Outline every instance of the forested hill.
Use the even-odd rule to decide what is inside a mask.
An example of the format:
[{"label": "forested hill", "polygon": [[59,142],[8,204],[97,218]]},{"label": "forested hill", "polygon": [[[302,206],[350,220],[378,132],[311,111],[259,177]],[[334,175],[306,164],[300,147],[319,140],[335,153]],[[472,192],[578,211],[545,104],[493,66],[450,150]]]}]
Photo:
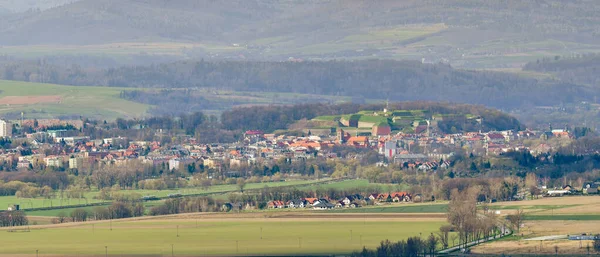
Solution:
[{"label": "forested hill", "polygon": [[568,58],[564,59],[560,58],[550,58],[539,60],[535,62],[528,63],[523,69],[527,71],[533,71],[545,73],[550,73],[554,75],[559,79],[565,82],[592,86],[597,89],[600,88],[600,55],[596,54],[592,54],[590,55],[583,56],[576,58]]},{"label": "forested hill", "polygon": [[335,38],[342,38],[353,32],[376,27],[391,27],[400,25],[444,23],[451,27],[474,28],[502,32],[514,32],[533,37],[543,35],[552,38],[568,39],[579,42],[592,42],[600,36],[598,15],[600,7],[595,0],[547,0],[525,1],[514,0],[500,1],[472,0],[383,0],[379,1],[365,0],[306,0],[302,1],[288,0],[232,0],[224,1],[202,0],[82,0],[74,3],[40,12],[31,12],[0,21],[0,44],[82,44],[153,40],[201,40],[225,42],[247,41],[263,38],[293,37],[295,41],[326,41]]},{"label": "forested hill", "polygon": [[[321,115],[329,115],[350,114],[365,110],[381,110],[386,107],[383,105],[363,105],[346,103],[337,105],[321,104],[305,104],[289,106],[260,106],[241,108],[235,108],[231,110],[223,112],[221,116],[221,121],[224,128],[230,130],[242,130],[255,129],[270,132],[281,129],[287,129],[288,126],[301,119],[311,119]],[[439,129],[447,133],[456,133],[456,131],[451,132],[451,127],[461,132],[470,131],[475,131],[480,128],[477,122],[473,120],[467,121],[463,116],[469,114],[476,117],[483,117],[483,123],[481,128],[485,131],[520,130],[525,127],[515,118],[502,112],[479,105],[457,104],[451,104],[435,102],[418,101],[412,102],[393,103],[389,104],[389,108],[399,110],[425,110],[432,114],[456,115],[456,118],[446,117],[443,122],[438,123]]]},{"label": "forested hill", "polygon": [[26,63],[19,65],[12,63],[0,66],[0,79],[19,80],[70,85],[94,85],[128,87],[174,88],[215,88],[242,91],[302,93],[331,95],[352,97],[357,101],[365,101],[369,99],[388,99],[392,101],[425,100],[457,102],[479,104],[502,108],[509,108],[538,105],[552,105],[561,103],[591,100],[598,92],[586,87],[566,83],[546,82],[505,73],[456,70],[445,64],[424,64],[412,61],[368,60],[363,61],[291,62],[184,62],[147,66],[125,67],[101,71],[97,70],[85,70],[75,67],[63,69],[54,66]]}]

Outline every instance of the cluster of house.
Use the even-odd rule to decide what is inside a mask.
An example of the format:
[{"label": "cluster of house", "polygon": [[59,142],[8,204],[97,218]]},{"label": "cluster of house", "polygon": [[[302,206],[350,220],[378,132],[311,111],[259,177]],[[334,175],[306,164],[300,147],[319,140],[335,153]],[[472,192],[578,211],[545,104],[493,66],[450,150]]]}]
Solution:
[{"label": "cluster of house", "polygon": [[[449,159],[454,155],[449,149],[460,147],[476,155],[500,154],[507,151],[528,149],[534,154],[552,151],[551,147],[544,143],[532,148],[527,148],[521,144],[523,138],[572,137],[568,131],[553,129],[547,132],[525,131],[473,132],[450,134],[443,134],[420,124],[412,133],[389,133],[385,135],[353,135],[340,129],[322,131],[316,135],[307,130],[309,136],[276,135],[255,130],[247,131],[242,140],[236,143],[207,145],[198,143],[193,137],[183,136],[178,141],[183,143],[175,145],[163,145],[159,142],[149,141],[134,141],[124,137],[93,139],[88,136],[73,136],[74,131],[62,130],[50,130],[25,134],[30,144],[13,149],[5,150],[0,153],[0,163],[6,163],[20,169],[25,169],[43,166],[67,169],[78,169],[92,164],[125,165],[135,161],[162,167],[169,170],[184,169],[193,164],[219,170],[225,168],[235,171],[237,167],[253,164],[259,162],[267,165],[283,158],[292,162],[314,158],[324,158],[329,159],[342,158],[334,150],[335,146],[345,145],[360,148],[370,148],[385,156],[387,160],[383,165],[394,163],[402,165],[407,168],[425,171],[450,168]],[[58,120],[40,120],[38,126],[59,126],[70,125],[76,128],[82,126],[81,121],[71,123]],[[357,152],[344,155],[344,158],[352,159],[361,157],[364,153]],[[419,153],[414,153],[414,148],[419,148]]]},{"label": "cluster of house", "polygon": [[334,200],[326,198],[303,198],[287,201],[275,200],[267,202],[267,207],[270,209],[279,209],[288,208],[292,209],[301,208],[310,208],[318,210],[341,208],[357,208],[369,203],[404,202],[408,202],[412,201],[412,196],[406,192],[393,192],[395,193],[372,194],[366,197],[359,194],[351,195],[345,197],[339,200]]},{"label": "cluster of house", "polygon": [[600,187],[600,180],[595,182],[587,182],[583,183],[581,189],[574,187],[570,185],[566,185],[558,188],[549,189],[544,186],[539,186],[540,191],[544,193],[545,195],[550,196],[560,196],[574,194],[598,194]]}]

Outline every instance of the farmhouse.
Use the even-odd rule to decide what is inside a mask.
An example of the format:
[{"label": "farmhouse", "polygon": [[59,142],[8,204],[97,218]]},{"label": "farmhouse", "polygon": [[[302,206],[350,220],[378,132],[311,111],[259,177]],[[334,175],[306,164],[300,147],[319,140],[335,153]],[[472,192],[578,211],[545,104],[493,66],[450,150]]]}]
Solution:
[{"label": "farmhouse", "polygon": [[267,207],[270,209],[281,209],[286,207],[285,203],[283,201],[275,200],[267,203]]},{"label": "farmhouse", "polygon": [[583,187],[583,190],[582,190],[584,194],[597,194],[598,192],[598,186],[599,186],[598,182],[586,182]]},{"label": "farmhouse", "polygon": [[305,200],[300,199],[296,200],[292,200],[287,203],[288,208],[303,208],[307,206],[307,201]]},{"label": "farmhouse", "polygon": [[317,210],[321,210],[332,209],[336,206],[327,202],[320,202],[314,205],[313,204],[313,209]]}]

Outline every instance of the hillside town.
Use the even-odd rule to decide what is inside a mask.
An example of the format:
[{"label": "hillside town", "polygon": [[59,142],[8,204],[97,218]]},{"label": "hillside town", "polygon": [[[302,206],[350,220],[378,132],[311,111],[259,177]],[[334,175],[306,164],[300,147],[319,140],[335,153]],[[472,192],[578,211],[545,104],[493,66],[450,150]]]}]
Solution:
[{"label": "hillside town", "polygon": [[[566,129],[549,129],[545,131],[493,131],[489,132],[473,131],[451,134],[445,134],[436,129],[421,125],[416,126],[413,133],[394,132],[380,133],[373,135],[353,135],[342,128],[327,130],[328,134],[317,134],[308,129],[304,135],[268,134],[258,130],[247,130],[240,141],[234,143],[202,144],[193,136],[182,135],[172,142],[146,141],[120,136],[105,138],[98,138],[78,132],[84,125],[83,120],[24,120],[13,123],[4,120],[0,121],[0,135],[3,141],[0,159],[3,170],[38,170],[51,169],[63,171],[106,166],[125,166],[132,162],[164,168],[166,170],[192,170],[198,168],[218,171],[229,176],[239,177],[238,167],[258,164],[271,166],[281,159],[291,163],[313,159],[333,160],[340,159],[357,159],[369,154],[376,153],[376,165],[385,166],[393,164],[403,168],[424,172],[440,169],[451,169],[452,159],[458,149],[468,155],[481,156],[498,156],[511,151],[527,150],[533,155],[551,153],[556,147],[554,140],[569,140],[573,138],[572,133]],[[155,130],[156,137],[161,137],[162,130]],[[32,128],[28,132],[17,129],[22,127]],[[63,129],[47,129],[53,127],[63,127]],[[282,169],[281,173],[294,173]]]}]

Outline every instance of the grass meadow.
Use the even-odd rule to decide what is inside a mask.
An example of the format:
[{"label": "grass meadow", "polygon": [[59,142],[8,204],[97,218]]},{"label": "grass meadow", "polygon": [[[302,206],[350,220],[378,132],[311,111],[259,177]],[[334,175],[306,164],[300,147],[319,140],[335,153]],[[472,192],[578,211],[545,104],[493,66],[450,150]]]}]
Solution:
[{"label": "grass meadow", "polygon": [[573,241],[564,239],[544,241],[535,240],[531,241],[525,240],[548,236],[565,236],[585,233],[592,234],[597,234],[600,229],[600,196],[576,196],[550,197],[534,200],[507,202],[501,202],[490,204],[490,208],[500,211],[502,216],[516,212],[519,208],[525,212],[525,220],[521,229],[509,240],[502,240],[481,245],[474,248],[473,253],[503,253],[507,254],[522,253],[535,253],[554,254],[557,248],[559,254],[586,254],[588,241]]},{"label": "grass meadow", "polygon": [[3,243],[1,254],[8,256],[16,254],[34,254],[37,249],[40,254],[81,256],[102,255],[107,251],[108,255],[117,256],[127,254],[146,255],[167,255],[171,254],[191,256],[272,255],[341,254],[362,249],[363,246],[374,248],[383,240],[397,241],[411,236],[428,235],[439,228],[444,222],[377,221],[325,220],[279,221],[234,219],[236,220],[202,220],[198,221],[191,219],[154,219],[135,221],[119,221],[96,223],[84,223],[74,226],[59,226],[40,229],[33,228],[30,232],[14,232],[0,231],[0,239]]},{"label": "grass meadow", "polygon": [[[51,199],[37,198],[18,198],[14,196],[0,196],[0,209],[4,209],[13,204],[19,204],[23,210],[34,208],[59,207],[66,207],[76,205],[81,205],[90,203],[107,202],[102,200],[94,199],[99,193],[98,191],[94,191],[85,193],[85,198],[81,199],[55,198]],[[178,193],[184,195],[208,195],[239,191],[238,185],[217,185],[207,188],[198,187],[167,190],[121,190],[117,193],[128,194],[136,193],[143,196],[152,195],[158,197],[166,197],[170,194],[174,194]],[[249,190],[260,189],[266,187],[290,187],[294,186],[307,188],[316,187],[320,184],[327,185],[332,185],[345,182],[332,182],[328,179],[320,180],[296,180],[275,182],[257,183],[250,183],[245,186],[244,190]],[[54,213],[52,212],[39,212],[42,213]]]},{"label": "grass meadow", "polygon": [[[6,104],[0,105],[0,114],[25,112],[25,118],[52,118],[63,115],[80,116],[95,118],[110,119],[114,119],[118,117],[138,117],[146,113],[149,105],[137,103],[123,99],[119,97],[120,92],[126,88],[69,86],[60,85],[0,80],[0,99],[4,97],[53,96],[61,97],[59,102],[24,102],[22,104]],[[28,99],[22,98],[23,101]]]},{"label": "grass meadow", "polygon": [[447,203],[423,204],[414,204],[410,203],[408,204],[394,204],[386,206],[369,207],[352,209],[346,209],[336,210],[336,212],[345,213],[367,213],[371,214],[376,213],[446,213],[448,207]]}]

